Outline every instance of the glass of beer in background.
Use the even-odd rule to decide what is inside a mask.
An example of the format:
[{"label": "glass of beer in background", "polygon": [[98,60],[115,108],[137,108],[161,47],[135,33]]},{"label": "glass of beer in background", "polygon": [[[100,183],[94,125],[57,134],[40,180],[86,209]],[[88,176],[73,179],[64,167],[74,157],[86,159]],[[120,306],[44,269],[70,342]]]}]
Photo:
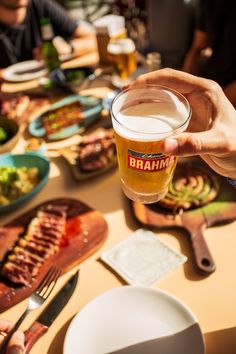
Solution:
[{"label": "glass of beer in background", "polygon": [[116,86],[121,88],[123,86],[129,83],[131,79],[131,76],[135,71],[137,67],[136,51],[134,41],[129,38],[119,38],[113,39],[109,42],[107,49],[109,56],[109,58],[113,64],[113,68],[114,72],[112,76],[112,83]]},{"label": "glass of beer in background", "polygon": [[191,109],[187,100],[184,96],[172,89],[156,85],[146,85],[132,88],[125,90],[118,95],[113,101],[111,109],[112,121],[115,134],[120,176],[121,180],[122,188],[126,196],[132,200],[147,204],[156,202],[165,196],[168,191],[174,172],[177,161],[176,156],[169,156],[165,155],[160,152],[160,145],[162,140],[177,133],[181,133],[187,128],[191,114]]}]

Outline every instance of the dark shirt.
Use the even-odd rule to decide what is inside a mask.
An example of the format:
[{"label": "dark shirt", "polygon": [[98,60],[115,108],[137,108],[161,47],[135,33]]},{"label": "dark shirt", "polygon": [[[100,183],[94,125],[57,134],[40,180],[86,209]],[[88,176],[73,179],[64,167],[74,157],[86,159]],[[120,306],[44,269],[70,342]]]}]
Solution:
[{"label": "dark shirt", "polygon": [[147,18],[149,30],[150,45],[145,52],[156,51],[161,54],[162,67],[170,67],[176,69],[180,69],[182,66],[184,58],[191,44],[193,37],[195,26],[197,4],[197,0],[147,0]]},{"label": "dark shirt", "polygon": [[40,26],[40,18],[45,17],[50,18],[55,35],[61,36],[66,39],[70,39],[78,25],[77,22],[69,18],[65,10],[58,4],[51,0],[30,0],[28,5],[26,17],[22,24],[10,27],[5,24],[0,22],[0,67],[3,68],[15,63],[22,61],[33,59],[33,49],[41,45],[42,41]]},{"label": "dark shirt", "polygon": [[236,0],[231,0],[227,1],[221,0],[202,0],[200,6],[198,25],[197,28],[202,31],[206,32],[209,40],[209,45],[212,49],[213,53],[211,57],[206,62],[203,71],[201,75],[205,77],[216,81],[223,86],[235,80],[236,80],[236,12]]}]

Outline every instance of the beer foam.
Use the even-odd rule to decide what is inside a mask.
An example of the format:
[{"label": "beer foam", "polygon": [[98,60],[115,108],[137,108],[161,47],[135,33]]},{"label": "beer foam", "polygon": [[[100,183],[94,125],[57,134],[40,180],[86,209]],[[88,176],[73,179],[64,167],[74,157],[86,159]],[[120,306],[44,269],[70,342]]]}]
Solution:
[{"label": "beer foam", "polygon": [[116,41],[108,43],[107,51],[111,54],[115,55],[122,54],[127,54],[131,53],[135,51],[135,47],[134,43],[131,39],[127,38],[123,38],[125,39],[117,39]]},{"label": "beer foam", "polygon": [[144,102],[137,102],[133,105],[125,104],[128,102],[124,102],[124,109],[122,109],[115,115],[116,119],[113,118],[113,127],[118,134],[128,139],[140,141],[156,141],[161,140],[173,134],[173,131],[177,129],[181,132],[187,128],[189,113],[187,108],[172,92],[165,91],[165,94],[167,94],[168,100],[158,102],[158,100],[155,102]]}]

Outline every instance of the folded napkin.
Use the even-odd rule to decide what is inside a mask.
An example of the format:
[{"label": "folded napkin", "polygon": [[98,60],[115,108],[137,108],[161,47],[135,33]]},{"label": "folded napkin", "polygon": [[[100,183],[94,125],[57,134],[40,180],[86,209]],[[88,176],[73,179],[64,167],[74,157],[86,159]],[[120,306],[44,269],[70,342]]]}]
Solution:
[{"label": "folded napkin", "polygon": [[153,232],[143,229],[139,229],[130,236],[109,250],[105,251],[101,256],[101,260],[107,264],[121,276],[127,283],[132,285],[149,286],[168,273],[186,261],[188,258],[172,249],[160,240]]}]

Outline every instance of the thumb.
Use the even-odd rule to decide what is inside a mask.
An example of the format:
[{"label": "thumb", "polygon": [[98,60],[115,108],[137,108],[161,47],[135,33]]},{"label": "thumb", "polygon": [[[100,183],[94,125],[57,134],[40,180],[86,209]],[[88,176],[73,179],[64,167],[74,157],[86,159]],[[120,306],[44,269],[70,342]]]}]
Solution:
[{"label": "thumb", "polygon": [[224,148],[222,140],[214,132],[210,130],[209,131],[198,133],[185,133],[174,136],[167,138],[163,141],[161,145],[161,149],[163,153],[168,155],[185,156],[189,156],[206,154],[213,153],[211,154],[224,153]]},{"label": "thumb", "polygon": [[24,333],[20,331],[18,331],[13,334],[11,339],[10,340],[6,354],[23,354],[24,352]]}]

